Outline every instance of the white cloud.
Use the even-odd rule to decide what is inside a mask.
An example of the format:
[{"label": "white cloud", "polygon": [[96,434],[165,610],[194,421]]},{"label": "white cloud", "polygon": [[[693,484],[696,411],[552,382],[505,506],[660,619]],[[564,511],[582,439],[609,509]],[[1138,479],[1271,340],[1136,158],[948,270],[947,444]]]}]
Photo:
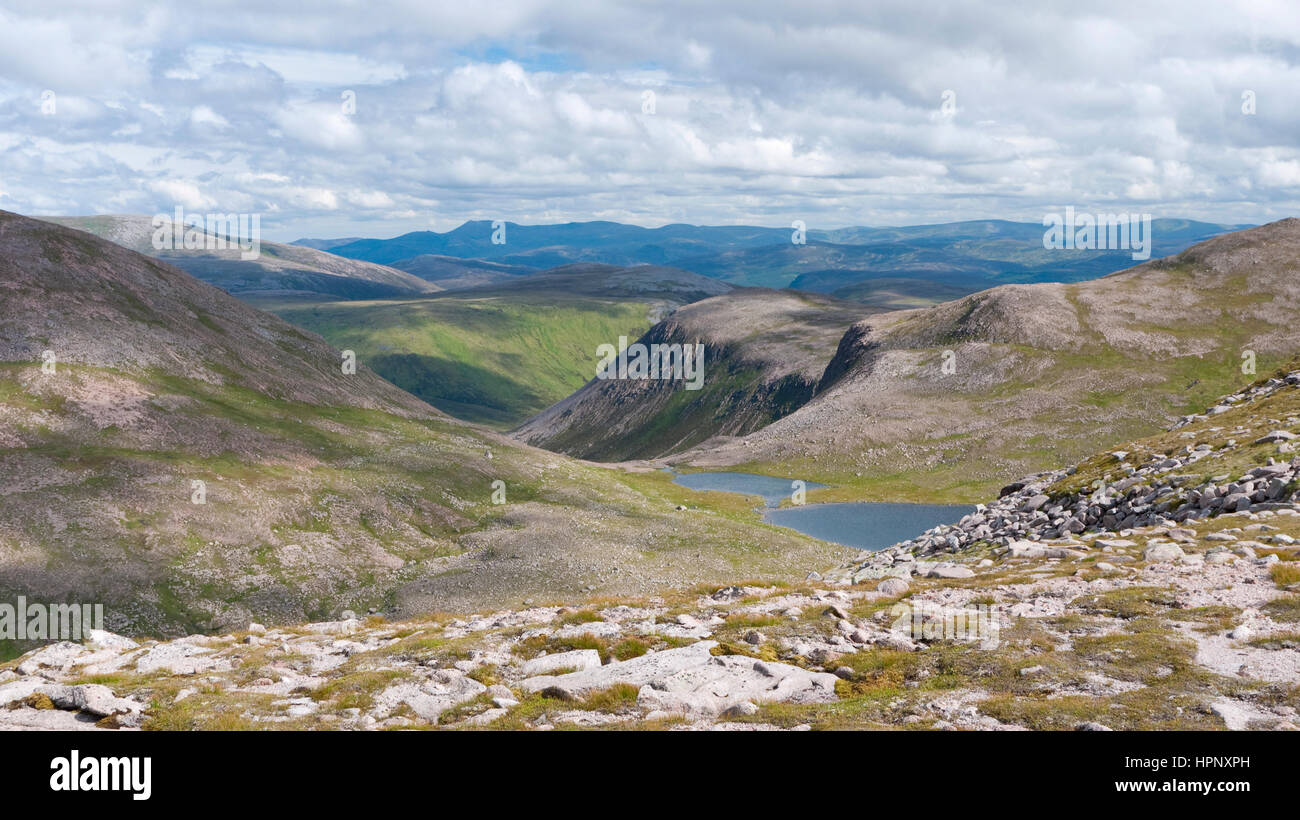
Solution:
[{"label": "white cloud", "polygon": [[[300,226],[349,235],[453,225],[469,218],[622,219],[649,225],[670,222],[788,224],[793,213],[815,227],[989,217],[1037,218],[1047,206],[1139,203],[1155,214],[1259,222],[1300,210],[1300,19],[1286,2],[1186,2],[1176,14],[1126,3],[1042,4],[1031,14],[1005,14],[954,0],[940,0],[919,13],[915,1],[709,4],[680,0],[651,4],[589,0],[505,0],[488,8],[422,2],[328,2],[312,17],[240,0],[193,27],[197,8],[161,6],[129,14],[86,0],[49,4],[16,0],[0,12],[0,171],[8,207],[31,212],[188,209],[265,211],[267,233],[294,239]],[[58,93],[58,114],[42,115],[39,94],[48,87]],[[956,92],[955,116],[939,111],[944,90]],[[1255,93],[1256,114],[1243,114],[1241,94]],[[642,112],[642,92],[655,91],[655,113]],[[356,93],[355,113],[340,105],[344,90]]]}]

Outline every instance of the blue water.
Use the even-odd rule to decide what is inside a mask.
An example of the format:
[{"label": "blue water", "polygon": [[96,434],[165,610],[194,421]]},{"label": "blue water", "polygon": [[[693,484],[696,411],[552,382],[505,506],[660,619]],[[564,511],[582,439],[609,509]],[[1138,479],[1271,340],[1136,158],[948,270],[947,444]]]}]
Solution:
[{"label": "blue water", "polygon": [[[783,499],[791,498],[794,488],[792,484],[794,480],[762,475],[736,472],[705,472],[675,475],[674,482],[693,490],[714,490],[761,496],[767,507],[777,507]],[[823,488],[827,485],[812,482],[805,482],[805,489]]]},{"label": "blue water", "polygon": [[917,504],[880,502],[847,502],[806,505],[765,511],[764,519],[770,523],[795,530],[816,538],[866,550],[878,550],[917,536],[936,525],[954,523],[975,510],[973,506]]},{"label": "blue water", "polygon": [[[791,479],[745,473],[712,472],[676,475],[674,482],[691,489],[734,492],[761,496],[765,503],[764,520],[775,525],[789,528],[813,537],[865,550],[878,550],[919,535],[936,525],[954,523],[974,510],[973,506],[869,502],[826,503],[776,508],[782,500],[792,495]],[[827,486],[813,482],[806,482],[807,490]]]}]

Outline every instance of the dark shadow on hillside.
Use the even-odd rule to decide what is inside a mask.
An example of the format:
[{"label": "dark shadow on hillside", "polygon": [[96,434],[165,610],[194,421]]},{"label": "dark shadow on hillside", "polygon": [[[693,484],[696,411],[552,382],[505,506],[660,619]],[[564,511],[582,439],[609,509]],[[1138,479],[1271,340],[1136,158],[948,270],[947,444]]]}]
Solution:
[{"label": "dark shadow on hillside", "polygon": [[383,378],[445,412],[465,420],[497,427],[508,427],[516,425],[548,406],[548,402],[522,381],[514,380],[473,364],[432,356],[409,353],[392,353],[367,358],[367,365]]}]

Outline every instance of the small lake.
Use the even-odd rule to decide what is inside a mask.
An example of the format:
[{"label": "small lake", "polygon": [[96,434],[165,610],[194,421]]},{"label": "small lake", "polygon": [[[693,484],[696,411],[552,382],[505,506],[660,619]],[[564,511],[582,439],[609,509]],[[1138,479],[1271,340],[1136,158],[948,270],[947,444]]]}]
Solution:
[{"label": "small lake", "polygon": [[[733,492],[761,496],[765,503],[764,520],[775,525],[789,528],[816,538],[866,550],[878,550],[919,535],[937,525],[954,523],[974,510],[974,506],[873,502],[826,503],[777,508],[781,500],[790,497],[792,479],[744,473],[712,472],[675,475],[674,482],[691,489]],[[827,486],[813,482],[805,482],[808,489]]]},{"label": "small lake", "polygon": [[[720,491],[762,496],[766,507],[778,507],[782,499],[790,498],[794,490],[792,485],[794,480],[756,474],[733,472],[703,472],[675,475],[674,482],[689,489]],[[822,488],[827,485],[814,482],[805,482],[806,489]]]}]

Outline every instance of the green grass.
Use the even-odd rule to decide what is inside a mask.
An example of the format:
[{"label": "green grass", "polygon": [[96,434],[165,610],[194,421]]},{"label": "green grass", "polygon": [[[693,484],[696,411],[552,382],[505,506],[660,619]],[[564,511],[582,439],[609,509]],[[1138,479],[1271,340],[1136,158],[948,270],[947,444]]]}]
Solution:
[{"label": "green grass", "polygon": [[294,324],[319,334],[336,347],[356,351],[359,361],[393,383],[458,418],[507,430],[567,396],[595,376],[597,345],[617,342],[620,335],[635,339],[650,327],[648,304],[640,301],[582,296],[548,291],[469,296],[453,294],[405,300],[323,302],[316,303],[252,301]]}]

